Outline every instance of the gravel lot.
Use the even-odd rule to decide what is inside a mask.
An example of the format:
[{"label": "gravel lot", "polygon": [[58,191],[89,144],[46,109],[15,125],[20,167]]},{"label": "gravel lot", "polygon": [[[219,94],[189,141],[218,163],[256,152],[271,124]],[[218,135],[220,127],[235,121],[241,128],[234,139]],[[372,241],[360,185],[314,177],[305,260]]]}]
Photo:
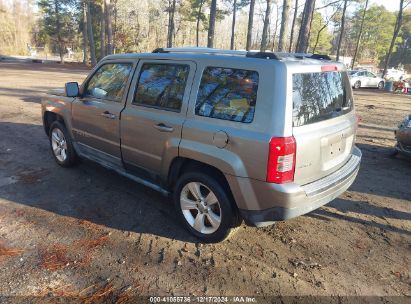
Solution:
[{"label": "gravel lot", "polygon": [[389,156],[394,144],[393,130],[406,114],[411,114],[411,96],[399,95],[373,90],[359,90],[355,92],[356,109],[362,117],[357,142],[364,155],[362,167],[355,183],[346,193],[326,206],[307,215],[263,229],[241,226],[230,239],[219,244],[205,245],[197,243],[177,222],[170,202],[159,194],[90,162],[85,161],[76,168],[64,169],[56,165],[49,150],[48,140],[41,125],[40,108],[40,97],[48,88],[62,87],[66,81],[81,81],[89,71],[79,65],[35,64],[17,60],[0,62],[0,301],[2,296],[57,296],[74,297],[90,303],[100,299],[121,303],[130,301],[134,295],[195,295],[259,296],[268,300],[270,296],[315,295],[327,296],[327,302],[341,303],[339,296],[371,296],[384,298],[355,298],[373,302],[405,302],[405,297],[386,297],[391,296],[411,296],[410,264],[411,260],[411,161],[401,157],[393,158]]}]

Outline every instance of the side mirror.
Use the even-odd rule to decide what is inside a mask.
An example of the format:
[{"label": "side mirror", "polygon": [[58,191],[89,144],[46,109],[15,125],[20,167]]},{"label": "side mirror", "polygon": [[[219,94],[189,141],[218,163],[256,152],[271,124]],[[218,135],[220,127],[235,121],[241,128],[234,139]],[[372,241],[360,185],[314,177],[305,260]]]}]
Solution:
[{"label": "side mirror", "polygon": [[65,84],[65,92],[67,97],[75,97],[79,96],[79,86],[77,82],[69,82]]}]

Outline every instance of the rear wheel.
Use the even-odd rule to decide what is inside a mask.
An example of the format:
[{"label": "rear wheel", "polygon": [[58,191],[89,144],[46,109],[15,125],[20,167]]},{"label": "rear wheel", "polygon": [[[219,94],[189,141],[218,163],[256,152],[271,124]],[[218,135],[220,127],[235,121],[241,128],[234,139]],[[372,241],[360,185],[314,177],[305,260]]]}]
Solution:
[{"label": "rear wheel", "polygon": [[384,90],[384,82],[382,81],[380,81],[378,85],[378,89],[382,90],[383,88]]},{"label": "rear wheel", "polygon": [[217,180],[206,174],[194,172],[189,172],[181,176],[177,182],[174,191],[173,196],[175,207],[180,218],[187,230],[200,239],[206,242],[219,242],[226,238],[234,225],[236,217],[236,213],[224,188]]},{"label": "rear wheel", "polygon": [[356,81],[354,84],[354,89],[359,89],[361,86],[361,82],[360,81]]},{"label": "rear wheel", "polygon": [[51,124],[50,128],[49,137],[51,150],[55,160],[60,166],[65,167],[70,167],[76,164],[78,158],[76,154],[70,137],[66,129],[62,123],[58,121],[56,121]]}]

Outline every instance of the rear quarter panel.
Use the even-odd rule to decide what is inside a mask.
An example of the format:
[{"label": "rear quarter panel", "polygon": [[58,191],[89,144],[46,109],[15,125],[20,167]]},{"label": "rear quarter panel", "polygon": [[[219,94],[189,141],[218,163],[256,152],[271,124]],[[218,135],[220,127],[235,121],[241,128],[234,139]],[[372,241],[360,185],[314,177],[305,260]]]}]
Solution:
[{"label": "rear quarter panel", "polygon": [[[187,112],[187,118],[184,124],[179,151],[180,156],[197,160],[211,165],[219,169],[225,174],[262,180],[266,179],[268,152],[268,144],[272,136],[284,136],[284,132],[291,132],[291,129],[285,131],[285,94],[286,78],[278,76],[282,73],[286,73],[284,65],[273,60],[261,59],[236,60],[228,57],[227,60],[219,59],[198,62],[196,75],[191,93],[189,106]],[[203,71],[206,67],[224,67],[257,71],[259,75],[259,81],[254,119],[251,123],[243,123],[195,115],[195,106],[200,83]],[[223,148],[218,148],[213,141],[214,134],[220,131],[225,132],[228,136],[228,144]]]}]

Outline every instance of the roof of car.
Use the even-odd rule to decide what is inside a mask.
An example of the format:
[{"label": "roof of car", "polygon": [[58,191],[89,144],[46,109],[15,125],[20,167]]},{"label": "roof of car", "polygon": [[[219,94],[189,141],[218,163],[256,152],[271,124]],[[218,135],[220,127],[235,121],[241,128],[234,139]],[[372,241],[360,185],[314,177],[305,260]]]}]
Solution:
[{"label": "roof of car", "polygon": [[[137,53],[117,54],[106,56],[104,60],[125,59],[152,59],[156,58],[160,59],[181,60],[214,60],[212,59],[236,62],[240,61],[243,62],[245,58],[258,64],[266,65],[268,62],[273,64],[300,65],[323,65],[331,62],[329,57],[327,55],[313,54],[291,53],[268,52],[233,50],[227,50],[208,48],[162,48],[154,50],[152,53]],[[336,62],[331,63],[341,66],[343,64]]]}]

